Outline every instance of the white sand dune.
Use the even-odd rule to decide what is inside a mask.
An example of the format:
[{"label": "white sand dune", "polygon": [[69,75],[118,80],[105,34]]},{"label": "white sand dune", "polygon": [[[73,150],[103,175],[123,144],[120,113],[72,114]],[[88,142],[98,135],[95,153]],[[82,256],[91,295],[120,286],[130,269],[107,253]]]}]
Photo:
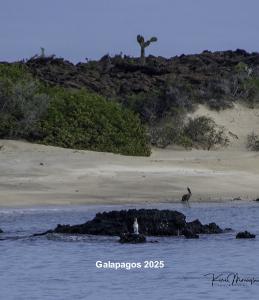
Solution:
[{"label": "white sand dune", "polygon": [[239,138],[232,138],[230,147],[224,150],[210,151],[193,150],[189,151],[169,149],[163,150],[154,149],[150,158],[130,157],[105,153],[65,149],[17,141],[0,140],[0,145],[4,146],[0,151],[0,206],[44,205],[55,204],[100,204],[180,201],[182,195],[186,190],[186,186],[190,186],[193,193],[192,201],[218,201],[236,198],[249,199],[259,198],[259,153],[247,151],[245,145],[246,136],[253,130],[259,133],[259,110],[251,110],[236,104],[235,109],[223,111],[219,113],[210,111],[201,106],[194,115],[211,115],[218,124],[222,124]]},{"label": "white sand dune", "polygon": [[231,144],[228,150],[236,150],[240,151],[241,150],[246,151],[246,145],[247,135],[253,132],[253,131],[259,133],[259,109],[251,109],[240,104],[235,104],[234,107],[235,108],[223,110],[219,112],[210,110],[204,106],[200,105],[192,116],[199,116],[203,115],[208,116],[214,119],[216,123],[223,126],[227,129],[226,132],[228,133],[231,140]]}]

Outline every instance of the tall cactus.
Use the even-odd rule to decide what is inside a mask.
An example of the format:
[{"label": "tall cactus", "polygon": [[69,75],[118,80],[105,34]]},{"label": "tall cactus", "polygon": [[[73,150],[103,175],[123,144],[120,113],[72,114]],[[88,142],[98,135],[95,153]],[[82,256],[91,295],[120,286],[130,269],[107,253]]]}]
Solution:
[{"label": "tall cactus", "polygon": [[141,48],[141,62],[144,66],[145,62],[145,48],[147,48],[152,42],[156,42],[157,40],[157,38],[155,37],[150,38],[149,40],[145,41],[144,37],[140,35],[137,36],[137,41],[139,44]]}]

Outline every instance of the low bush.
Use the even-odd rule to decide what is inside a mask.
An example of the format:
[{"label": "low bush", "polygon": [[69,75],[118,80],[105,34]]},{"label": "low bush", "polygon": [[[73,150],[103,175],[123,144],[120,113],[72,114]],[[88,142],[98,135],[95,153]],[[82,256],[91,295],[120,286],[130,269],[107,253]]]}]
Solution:
[{"label": "low bush", "polygon": [[49,101],[49,97],[46,93],[42,84],[31,76],[21,64],[0,64],[0,137],[15,138],[28,138],[35,134],[35,126],[43,117],[47,110]]},{"label": "low bush", "polygon": [[41,138],[44,143],[58,146],[81,149],[119,153],[126,155],[150,155],[150,151],[145,130],[140,121],[131,111],[124,109],[118,104],[105,100],[102,96],[83,90],[68,90],[61,88],[55,88],[51,93],[51,100],[46,117],[40,123]]},{"label": "low bush", "polygon": [[181,144],[184,125],[184,113],[175,111],[173,116],[166,118],[156,125],[153,126],[149,128],[150,141],[152,145],[153,145],[160,148],[164,148],[170,145],[175,144]]},{"label": "low bush", "polygon": [[156,127],[151,127],[149,130],[151,144],[155,146],[160,148],[164,148],[170,145],[178,145],[188,149],[193,148],[200,148],[210,150],[215,147],[219,146],[224,147],[228,145],[229,141],[228,137],[225,133],[224,127],[218,126],[213,119],[204,116],[193,118],[195,119],[190,118],[186,121],[184,117],[180,115],[177,117],[173,118],[170,122],[168,121]]},{"label": "low bush", "polygon": [[193,119],[190,118],[186,126],[185,126],[183,135],[191,141],[193,147],[205,149],[209,150],[216,146],[223,146],[223,147],[228,145],[229,141],[228,137],[226,136],[224,127],[218,126],[213,119],[205,116],[201,116]]},{"label": "low bush", "polygon": [[247,136],[247,148],[252,151],[259,151],[259,136],[257,135],[253,132]]},{"label": "low bush", "polygon": [[177,139],[178,133],[176,129],[172,126],[166,126],[162,127],[153,127],[149,129],[149,132],[151,144],[159,148],[165,148],[171,144],[175,144],[177,143]]}]

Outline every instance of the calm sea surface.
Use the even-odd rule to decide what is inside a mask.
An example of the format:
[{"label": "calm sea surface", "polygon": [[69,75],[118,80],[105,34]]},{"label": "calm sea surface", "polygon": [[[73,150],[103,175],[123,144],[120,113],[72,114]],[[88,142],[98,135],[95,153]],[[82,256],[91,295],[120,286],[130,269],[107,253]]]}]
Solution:
[{"label": "calm sea surface", "polygon": [[[118,237],[71,236],[53,235],[38,237],[30,237],[31,234],[54,228],[58,223],[65,224],[73,224],[82,223],[94,217],[96,212],[122,209],[121,206],[84,206],[25,208],[20,209],[6,208],[0,209],[0,227],[6,232],[0,235],[0,299],[6,300],[13,299],[17,300],[41,299],[70,300],[85,299],[121,300],[128,299],[159,299],[163,300],[172,299],[190,300],[213,299],[259,299],[259,204],[255,202],[242,202],[236,201],[223,204],[192,204],[191,208],[184,207],[179,204],[169,204],[128,206],[122,208],[144,208],[176,209],[186,214],[189,221],[198,218],[204,223],[215,222],[222,227],[232,227],[235,231],[219,235],[202,235],[199,240],[187,240],[181,237],[165,238],[149,238],[149,240],[158,240],[160,243],[149,243],[138,245],[122,245],[117,242]],[[156,269],[152,268],[144,268],[126,270],[100,269],[96,268],[96,261],[127,262],[141,263],[143,267],[145,261],[164,261],[165,267]],[[213,287],[211,279],[213,275],[203,276],[209,273],[213,273],[217,276],[222,273],[221,279],[226,279],[229,272],[238,273],[238,279],[258,279],[254,284],[239,281],[232,285],[233,274],[229,278],[229,282],[215,282]],[[235,240],[235,233],[240,230],[247,230],[258,235],[255,240]]]}]

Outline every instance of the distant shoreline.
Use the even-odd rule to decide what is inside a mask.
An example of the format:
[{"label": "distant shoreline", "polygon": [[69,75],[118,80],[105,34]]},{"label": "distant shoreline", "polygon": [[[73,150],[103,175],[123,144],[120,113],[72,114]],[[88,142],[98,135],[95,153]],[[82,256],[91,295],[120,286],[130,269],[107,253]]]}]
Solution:
[{"label": "distant shoreline", "polygon": [[[96,209],[112,210],[118,208],[128,209],[137,207],[137,209],[141,208],[150,207],[164,206],[166,207],[172,205],[176,207],[185,207],[183,203],[179,202],[158,202],[152,201],[154,202],[145,202],[127,203],[115,202],[107,203],[109,202],[103,203],[93,203],[89,202],[83,203],[65,203],[60,202],[59,204],[55,203],[48,203],[44,204],[40,203],[29,203],[17,204],[10,205],[2,203],[0,205],[0,212],[4,210],[51,210],[62,209],[66,210],[73,209],[79,209],[83,208]],[[195,206],[195,207],[200,205],[203,206],[225,205],[232,204],[245,205],[255,203],[257,203],[253,200],[215,200],[211,201],[194,201],[190,203],[190,207]]]}]

